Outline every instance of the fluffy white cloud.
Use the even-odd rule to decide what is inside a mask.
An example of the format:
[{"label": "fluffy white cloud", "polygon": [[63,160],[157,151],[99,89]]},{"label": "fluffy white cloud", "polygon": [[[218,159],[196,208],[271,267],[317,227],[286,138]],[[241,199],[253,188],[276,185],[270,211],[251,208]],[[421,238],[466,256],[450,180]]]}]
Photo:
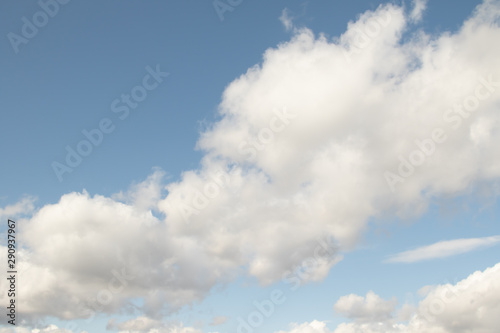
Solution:
[{"label": "fluffy white cloud", "polygon": [[334,307],[335,311],[351,319],[362,322],[377,322],[384,321],[391,317],[397,303],[396,299],[390,300],[384,300],[377,295],[372,291],[367,293],[365,298],[353,294],[340,298]]},{"label": "fluffy white cloud", "polygon": [[492,333],[497,332],[500,325],[500,318],[498,315],[500,312],[500,263],[493,267],[489,268],[482,272],[479,271],[472,274],[467,278],[454,285],[449,284],[441,285],[432,288],[423,301],[420,302],[416,317],[410,321],[410,327],[415,327],[415,331],[423,325],[428,325],[442,330],[447,333],[450,332],[462,333],[469,332]]},{"label": "fluffy white cloud", "polygon": [[445,241],[441,241],[434,244],[399,253],[390,257],[387,262],[397,263],[395,262],[408,263],[447,257],[472,251],[476,249],[494,245],[500,243],[500,236],[493,236],[491,237],[460,239]]},{"label": "fluffy white cloud", "polygon": [[[500,263],[482,272],[478,271],[454,285],[448,284],[435,286],[428,288],[426,297],[413,309],[406,305],[400,310],[404,311],[411,310],[409,318],[404,323],[401,315],[390,315],[392,311],[392,301],[385,301],[373,293],[368,293],[366,298],[354,295],[344,296],[335,304],[335,309],[358,321],[340,324],[333,332],[326,327],[326,323],[315,321],[294,326],[288,333],[420,333],[424,332],[441,333],[465,333],[469,332],[488,333],[497,333],[500,323],[500,268]],[[277,333],[287,333],[281,331]]]},{"label": "fluffy white cloud", "polygon": [[[157,314],[162,310],[172,310],[200,298],[218,281],[224,281],[221,274],[203,254],[191,243],[171,238],[164,225],[148,211],[136,206],[129,205],[100,196],[91,197],[86,192],[64,195],[58,204],[44,206],[30,221],[24,221],[21,236],[30,252],[29,260],[20,259],[28,266],[20,273],[19,285],[24,297],[19,299],[20,307],[25,315],[32,316],[54,315],[64,319],[87,318],[98,312],[113,313],[127,304],[127,300],[133,297],[140,297],[145,299],[144,312]],[[168,309],[162,309],[164,302],[168,305]],[[8,252],[2,247],[2,255]]]},{"label": "fluffy white cloud", "polygon": [[[497,153],[500,136],[500,54],[499,1],[485,1],[457,32],[432,37],[419,32],[403,43],[400,39],[410,20],[402,7],[388,4],[367,12],[349,24],[346,32],[333,41],[305,29],[297,30],[291,40],[265,52],[263,61],[230,84],[224,92],[220,108],[221,119],[201,134],[198,146],[206,153],[199,169],[183,173],[180,180],[166,185],[166,196],[161,172],[157,171],[146,181],[110,198],[83,192],[64,195],[58,203],[42,207],[32,218],[23,222],[22,238],[26,243],[27,272],[18,282],[24,294],[20,306],[25,316],[55,316],[66,319],[92,316],[93,312],[114,313],[126,307],[130,298],[144,298],[144,314],[152,318],[203,298],[212,287],[241,275],[253,275],[263,284],[273,283],[315,255],[320,237],[331,236],[342,250],[353,249],[371,217],[391,213],[401,216],[423,213],[431,197],[465,194],[471,185],[497,182],[500,175],[500,157]],[[324,278],[340,257],[334,254],[319,258],[303,282]],[[6,281],[0,280],[0,288],[4,289]]]},{"label": "fluffy white cloud", "polygon": [[[208,151],[205,161],[205,172],[215,165],[229,165],[239,171],[225,191],[236,195],[220,196],[209,202],[210,210],[203,210],[203,220],[217,214],[216,222],[225,207],[239,207],[228,214],[235,220],[252,223],[264,239],[267,230],[284,220],[292,230],[301,230],[307,220],[308,229],[332,234],[345,249],[353,246],[366,225],[367,218],[391,210],[403,215],[423,212],[431,196],[463,193],[469,185],[487,179],[497,179],[500,170],[493,138],[500,134],[495,122],[498,118],[499,84],[498,58],[489,55],[499,53],[499,47],[492,45],[493,36],[500,36],[495,19],[498,14],[498,3],[486,2],[458,33],[434,37],[418,34],[409,42],[401,44],[400,37],[407,24],[402,8],[388,5],[362,15],[335,44],[321,36],[316,39],[308,29],[300,30],[291,41],[265,53],[263,64],[252,68],[226,89],[221,106],[222,119],[202,135],[199,146]],[[487,140],[480,144],[471,137],[470,128],[480,121],[485,121],[492,126],[485,128]],[[463,117],[453,111],[454,104],[475,102],[475,91],[485,98],[473,113],[462,108]],[[256,268],[251,270],[261,279],[271,280],[280,275]],[[177,187],[182,189],[203,179],[190,173]],[[256,254],[261,263],[277,255],[263,249]],[[283,121],[277,120],[275,111],[284,107],[291,116]],[[165,200],[172,208],[180,203],[174,194]],[[489,79],[495,83],[482,85],[482,78]],[[311,236],[306,235],[298,243],[304,243]],[[286,242],[274,239],[286,248]],[[272,124],[279,129],[273,132]]]}]

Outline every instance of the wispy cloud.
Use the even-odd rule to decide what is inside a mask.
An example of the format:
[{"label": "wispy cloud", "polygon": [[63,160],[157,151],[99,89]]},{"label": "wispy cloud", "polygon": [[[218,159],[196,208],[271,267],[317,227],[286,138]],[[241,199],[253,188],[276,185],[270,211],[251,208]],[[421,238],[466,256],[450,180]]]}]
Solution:
[{"label": "wispy cloud", "polygon": [[410,15],[411,20],[415,22],[417,22],[421,20],[422,19],[422,15],[425,10],[426,9],[428,0],[414,0],[413,2],[413,6],[414,6]]},{"label": "wispy cloud", "polygon": [[481,248],[494,245],[500,242],[500,236],[493,236],[489,237],[479,238],[459,239],[446,241],[441,241],[431,245],[424,246],[411,250],[402,252],[389,257],[385,262],[390,263],[411,263],[421,261],[448,257],[472,251]]},{"label": "wispy cloud", "polygon": [[0,219],[4,220],[7,218],[13,219],[20,216],[24,216],[32,214],[35,208],[34,204],[37,198],[28,196],[23,198],[19,201],[14,204],[3,207],[4,208],[0,207]]},{"label": "wispy cloud", "polygon": [[282,12],[282,14],[279,19],[287,31],[291,31],[293,27],[293,17],[290,16],[290,12],[286,7]]}]

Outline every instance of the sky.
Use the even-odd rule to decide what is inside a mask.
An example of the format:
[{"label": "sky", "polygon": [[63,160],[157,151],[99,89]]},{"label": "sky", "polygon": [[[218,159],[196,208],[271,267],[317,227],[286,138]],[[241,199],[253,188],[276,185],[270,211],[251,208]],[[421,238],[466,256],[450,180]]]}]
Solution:
[{"label": "sky", "polygon": [[[500,156],[498,150],[500,135],[500,0],[329,1],[261,0],[108,1],[42,0],[25,2],[5,1],[0,4],[0,95],[0,186],[0,303],[3,308],[15,303],[15,321],[3,310],[0,332],[125,333],[417,333],[495,333],[500,325],[500,207]],[[8,274],[9,235],[15,235],[15,294]]]}]

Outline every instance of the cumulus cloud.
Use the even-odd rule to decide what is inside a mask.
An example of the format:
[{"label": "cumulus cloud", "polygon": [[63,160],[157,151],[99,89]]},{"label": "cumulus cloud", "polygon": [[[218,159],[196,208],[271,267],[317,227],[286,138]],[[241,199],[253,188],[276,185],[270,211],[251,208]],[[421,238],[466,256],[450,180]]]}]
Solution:
[{"label": "cumulus cloud", "polygon": [[478,271],[472,274],[467,278],[454,285],[449,284],[441,285],[432,288],[423,301],[420,301],[416,315],[410,322],[410,326],[417,328],[423,325],[428,325],[442,330],[447,333],[455,332],[459,333],[472,332],[492,333],[497,331],[500,324],[500,319],[498,316],[500,309],[500,263],[493,267],[489,268],[482,272]]},{"label": "cumulus cloud", "polygon": [[[47,316],[54,315],[64,319],[87,318],[101,312],[114,313],[127,304],[127,299],[140,296],[145,302],[143,310],[147,313],[159,313],[166,302],[170,311],[202,297],[218,280],[220,273],[201,252],[198,256],[196,245],[170,238],[164,225],[148,211],[101,196],[91,196],[87,192],[66,194],[57,204],[44,206],[25,226],[22,237],[31,254],[26,275],[19,278],[19,288],[23,290],[24,297],[19,300],[21,309],[28,316]],[[177,254],[182,246],[185,254]]]},{"label": "cumulus cloud", "polygon": [[[498,314],[500,310],[500,263],[493,267],[473,273],[468,277],[454,285],[448,284],[433,286],[428,288],[426,297],[412,310],[408,320],[401,321],[401,316],[391,315],[392,309],[392,301],[385,301],[373,293],[369,293],[366,298],[354,295],[341,297],[335,306],[350,318],[364,320],[340,324],[333,331],[328,329],[325,322],[315,321],[299,325],[295,324],[288,333],[419,333],[425,332],[440,333],[464,333],[469,332],[492,333],[498,332],[500,321]],[[404,306],[401,310],[406,311],[412,307]],[[378,308],[375,304],[380,304],[385,310]],[[287,333],[283,330],[277,333]]]},{"label": "cumulus cloud", "polygon": [[396,299],[390,300],[385,300],[381,298],[372,291],[367,293],[366,297],[362,297],[354,294],[342,297],[338,300],[334,307],[335,311],[348,318],[361,322],[377,322],[384,321],[391,317],[397,303]]},{"label": "cumulus cloud", "polygon": [[498,244],[500,241],[500,236],[492,236],[492,237],[460,239],[445,241],[441,241],[434,244],[421,247],[411,250],[402,252],[394,255],[387,259],[386,262],[397,263],[409,263],[439,258],[443,258],[469,252],[478,249]]},{"label": "cumulus cloud", "polygon": [[[251,68],[226,88],[219,109],[221,119],[202,132],[197,147],[205,152],[199,169],[184,172],[178,181],[167,183],[159,171],[129,190],[111,197],[74,192],[62,196],[59,202],[42,207],[26,222],[21,237],[26,243],[27,273],[18,282],[24,296],[19,307],[25,317],[55,316],[64,319],[87,318],[101,312],[111,314],[127,308],[130,299],[143,299],[142,313],[154,319],[204,297],[217,283],[226,283],[241,275],[256,277],[263,285],[276,282],[314,256],[320,239],[328,235],[343,252],[353,249],[367,228],[370,218],[390,214],[404,217],[423,213],[432,197],[465,195],[474,184],[495,184],[500,176],[500,157],[497,153],[500,136],[500,54],[499,1],[484,1],[457,32],[431,36],[421,32],[402,42],[401,37],[410,20],[402,7],[387,3],[349,23],[345,33],[332,41],[307,29],[296,30],[291,40],[266,51],[262,63]],[[319,258],[301,283],[324,278],[341,256],[333,254]],[[6,281],[0,280],[0,288],[4,289]]]}]

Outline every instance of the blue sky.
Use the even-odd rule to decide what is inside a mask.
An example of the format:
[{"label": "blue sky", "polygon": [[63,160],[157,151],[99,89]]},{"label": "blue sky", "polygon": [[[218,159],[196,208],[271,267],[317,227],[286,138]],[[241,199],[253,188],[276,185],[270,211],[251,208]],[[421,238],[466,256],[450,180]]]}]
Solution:
[{"label": "blue sky", "polygon": [[[3,108],[4,122],[10,125],[2,133],[2,150],[9,153],[8,158],[18,162],[2,164],[1,175],[8,175],[4,181],[11,202],[27,193],[49,201],[55,201],[61,194],[85,188],[94,193],[109,194],[121,190],[132,181],[145,178],[154,166],[160,166],[175,178],[183,170],[196,167],[201,155],[193,149],[204,122],[212,122],[224,88],[250,67],[261,62],[263,51],[291,38],[278,19],[283,9],[288,8],[299,16],[297,24],[309,27],[315,32],[336,36],[345,31],[347,22],[363,12],[377,7],[378,2],[360,1],[353,4],[276,1],[271,3],[244,2],[232,12],[226,12],[221,23],[212,3],[188,1],[146,5],[135,2],[126,3],[109,1],[104,4],[97,2],[80,3],[71,2],[61,7],[59,13],[46,24],[28,44],[21,44],[16,55],[7,38],[2,44],[3,76],[10,78],[2,82]],[[140,82],[145,73],[144,67],[157,65],[172,75],[159,89],[151,94],[131,116],[92,154],[91,162],[85,162],[61,184],[55,183],[50,163],[64,158],[66,145],[74,145],[82,139],[81,130],[95,128],[100,118],[114,116],[110,111],[111,102]],[[475,2],[463,1],[445,16],[440,14],[447,4],[441,2],[430,3],[424,19],[425,27],[430,32],[456,28],[471,12]],[[39,4],[34,3],[2,4],[2,28],[5,33],[21,33],[23,16],[29,17],[39,11]],[[25,140],[11,140],[12,136]]]},{"label": "blue sky", "polygon": [[[499,1],[317,1],[197,1],[147,2],[42,0],[38,2],[5,2],[0,5],[1,52],[1,111],[0,218],[18,220],[19,261],[25,265],[19,281],[17,332],[56,332],[56,326],[67,332],[278,332],[283,333],[414,332],[425,328],[445,333],[475,328],[492,333],[499,323],[492,308],[480,325],[472,319],[450,324],[448,317],[477,318],[476,310],[460,307],[472,295],[485,304],[499,299],[498,270],[500,161],[497,150],[499,132],[498,46],[500,7]],[[91,316],[80,308],[96,302],[122,267],[134,276],[117,292]],[[448,284],[459,287],[458,296],[430,321],[424,321],[426,305]],[[261,313],[262,323],[242,329],[240,317],[248,323],[258,304],[269,303],[274,291],[282,295],[269,317]],[[314,263],[295,292],[284,277],[312,258]],[[328,238],[333,252],[318,257],[316,249]],[[73,167],[67,163],[68,149],[82,155]],[[46,19],[30,37],[27,24]],[[6,225],[2,224],[2,257],[6,254]],[[3,317],[0,333],[12,328]],[[9,302],[2,282],[2,303]],[[401,163],[412,169],[404,176]],[[399,253],[400,262],[387,262]],[[477,271],[477,280],[467,278]]]}]

